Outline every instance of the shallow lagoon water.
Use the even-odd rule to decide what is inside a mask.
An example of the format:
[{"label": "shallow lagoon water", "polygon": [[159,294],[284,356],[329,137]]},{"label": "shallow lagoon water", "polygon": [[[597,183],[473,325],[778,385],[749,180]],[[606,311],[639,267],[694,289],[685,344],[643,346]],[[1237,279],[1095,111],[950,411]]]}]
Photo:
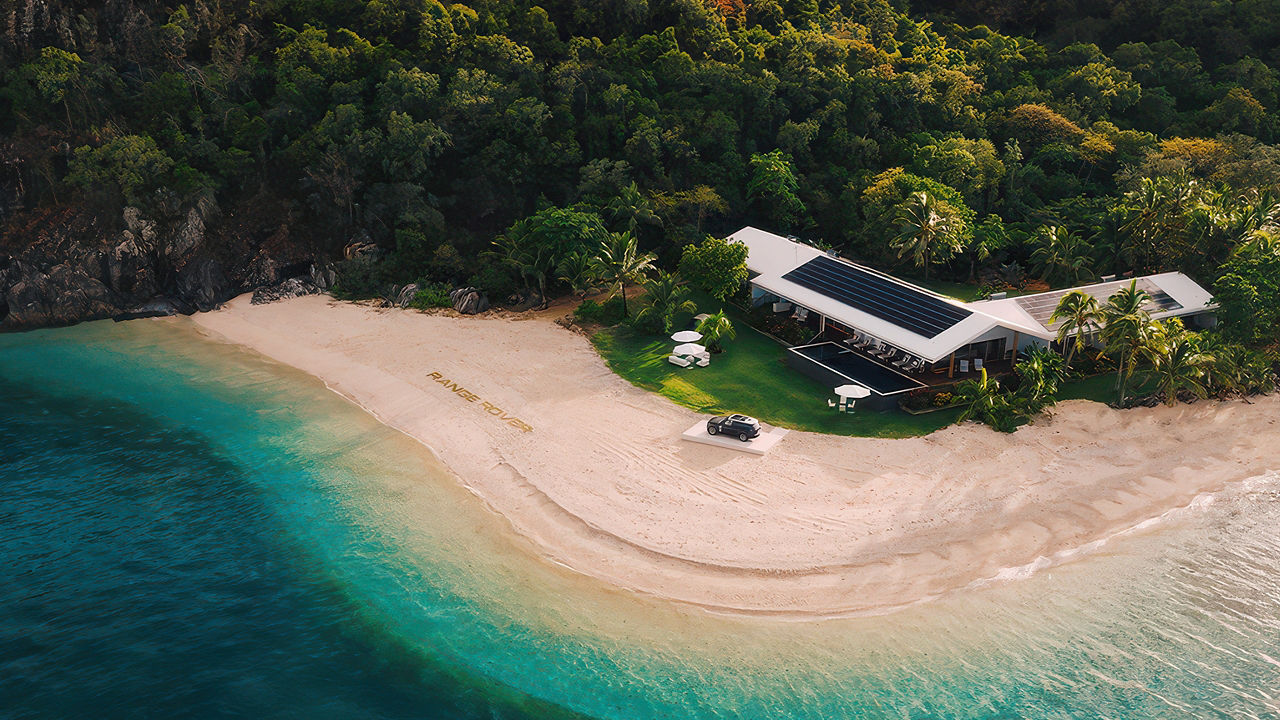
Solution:
[{"label": "shallow lagoon water", "polygon": [[83,326],[0,337],[0,561],[8,571],[0,599],[0,717],[222,716],[275,717],[925,718],[1273,717],[1280,713],[1280,482],[1253,477],[1055,566],[1010,569],[1003,578],[894,613],[816,622],[720,617],[619,592],[540,560],[418,443],[383,426],[306,375],[200,336],[188,322],[169,320]]}]

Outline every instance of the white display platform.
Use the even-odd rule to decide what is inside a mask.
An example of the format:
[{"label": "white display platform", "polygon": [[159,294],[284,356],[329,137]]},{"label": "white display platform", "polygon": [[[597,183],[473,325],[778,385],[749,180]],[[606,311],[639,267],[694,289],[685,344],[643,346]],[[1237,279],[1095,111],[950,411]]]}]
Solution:
[{"label": "white display platform", "polygon": [[700,420],[682,434],[682,439],[689,441],[757,455],[764,455],[781,441],[789,431],[781,428],[774,428],[767,430],[763,427],[760,436],[746,442],[741,442],[736,436],[708,435],[706,426],[707,418]]}]

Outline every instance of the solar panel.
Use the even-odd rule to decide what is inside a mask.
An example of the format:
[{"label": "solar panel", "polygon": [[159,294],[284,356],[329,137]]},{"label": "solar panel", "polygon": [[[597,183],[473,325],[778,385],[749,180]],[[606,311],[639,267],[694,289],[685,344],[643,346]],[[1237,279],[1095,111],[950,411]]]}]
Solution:
[{"label": "solar panel", "polygon": [[927,338],[933,338],[971,315],[971,311],[932,295],[855,265],[825,256],[819,256],[782,276],[782,278]]},{"label": "solar panel", "polygon": [[[1015,302],[1039,323],[1048,329],[1053,329],[1049,319],[1063,297],[1070,292],[1079,291],[1090,295],[1095,298],[1100,305],[1106,303],[1109,298],[1121,289],[1128,286],[1133,280],[1123,280],[1076,288],[1054,291],[1015,298]],[[1182,309],[1182,305],[1175,300],[1149,278],[1138,278],[1136,288],[1149,294],[1150,300],[1142,306],[1148,313],[1154,313]]]}]

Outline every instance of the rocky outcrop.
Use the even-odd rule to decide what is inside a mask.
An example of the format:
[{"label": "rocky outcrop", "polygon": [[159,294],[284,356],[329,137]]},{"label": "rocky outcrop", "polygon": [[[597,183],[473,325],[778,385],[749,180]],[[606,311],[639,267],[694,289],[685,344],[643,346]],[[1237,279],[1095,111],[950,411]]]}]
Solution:
[{"label": "rocky outcrop", "polygon": [[309,276],[311,283],[317,287],[321,292],[326,292],[333,288],[336,281],[336,271],[332,264],[312,264],[309,271]]},{"label": "rocky outcrop", "polygon": [[463,314],[476,314],[488,310],[490,306],[488,297],[474,287],[456,288],[449,293],[454,309]]},{"label": "rocky outcrop", "polygon": [[403,308],[407,308],[414,298],[420,289],[418,284],[414,283],[410,283],[394,293],[394,298],[391,303],[394,307]]},{"label": "rocky outcrop", "polygon": [[276,285],[268,287],[261,287],[254,291],[250,303],[256,305],[264,304],[306,295],[317,294],[322,291],[309,280],[304,278],[289,278]]},{"label": "rocky outcrop", "polygon": [[[231,217],[223,217],[211,199],[198,202],[167,224],[149,218],[136,208],[126,208],[117,222],[104,222],[87,210],[66,207],[33,211],[11,218],[0,235],[0,330],[17,330],[112,317],[136,317],[211,310],[233,296],[265,286],[279,287],[282,275],[307,273],[332,285],[332,269],[316,268],[311,251],[290,239],[287,227],[278,220],[288,214],[275,208],[250,208]],[[307,292],[318,291],[316,283],[306,279]]]}]

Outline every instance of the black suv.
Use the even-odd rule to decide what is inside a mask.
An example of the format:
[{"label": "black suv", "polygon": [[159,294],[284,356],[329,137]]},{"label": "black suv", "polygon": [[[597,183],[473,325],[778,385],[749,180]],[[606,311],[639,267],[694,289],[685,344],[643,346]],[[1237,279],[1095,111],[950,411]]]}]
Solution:
[{"label": "black suv", "polygon": [[746,442],[760,434],[760,423],[754,418],[739,414],[713,417],[707,423],[707,431],[709,435],[723,434],[737,437],[741,441]]}]

